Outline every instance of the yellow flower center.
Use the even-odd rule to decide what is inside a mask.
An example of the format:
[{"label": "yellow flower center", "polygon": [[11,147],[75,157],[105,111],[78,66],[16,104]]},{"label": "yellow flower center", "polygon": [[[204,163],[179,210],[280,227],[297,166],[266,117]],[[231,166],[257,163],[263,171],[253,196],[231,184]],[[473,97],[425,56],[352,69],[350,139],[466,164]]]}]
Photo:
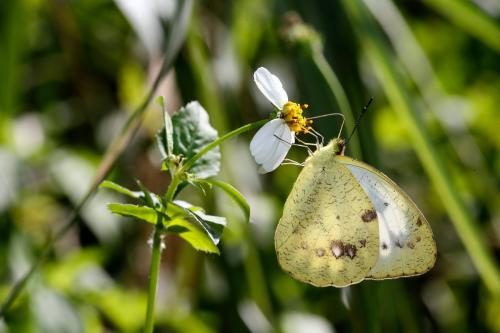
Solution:
[{"label": "yellow flower center", "polygon": [[285,121],[291,130],[296,133],[307,133],[311,129],[310,125],[312,124],[312,120],[308,120],[307,118],[302,115],[304,109],[308,108],[308,104],[302,104],[302,105],[289,101],[283,106],[282,117]]}]

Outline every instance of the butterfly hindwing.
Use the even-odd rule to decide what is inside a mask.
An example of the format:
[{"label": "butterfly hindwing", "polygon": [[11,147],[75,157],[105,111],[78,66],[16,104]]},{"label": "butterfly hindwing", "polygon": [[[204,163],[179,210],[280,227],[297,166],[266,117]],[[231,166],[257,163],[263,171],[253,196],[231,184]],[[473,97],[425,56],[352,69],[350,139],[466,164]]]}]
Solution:
[{"label": "butterfly hindwing", "polygon": [[317,286],[334,286],[341,287],[362,281],[376,263],[378,256],[379,232],[376,212],[368,197],[350,171],[340,162],[334,154],[332,145],[328,145],[316,152],[306,162],[285,204],[283,215],[278,224],[275,236],[275,244],[278,260],[282,268],[296,279]]},{"label": "butterfly hindwing", "polygon": [[379,252],[379,259],[367,276],[368,279],[382,279],[423,274],[433,267],[436,257],[436,247],[431,228],[424,216],[413,202],[395,183],[382,173],[368,165],[350,158],[342,156],[338,160],[349,169],[363,188],[372,202],[377,213],[379,224],[379,237],[380,241]]}]

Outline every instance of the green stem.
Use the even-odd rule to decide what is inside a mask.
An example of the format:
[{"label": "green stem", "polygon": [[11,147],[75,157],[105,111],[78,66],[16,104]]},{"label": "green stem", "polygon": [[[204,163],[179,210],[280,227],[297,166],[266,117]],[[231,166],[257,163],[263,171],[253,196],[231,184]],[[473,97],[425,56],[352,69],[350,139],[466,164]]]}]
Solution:
[{"label": "green stem", "polygon": [[[245,132],[259,127],[269,121],[269,119],[265,119],[245,125],[222,136],[215,140],[211,143],[207,145],[196,154],[187,161],[184,164],[178,171],[177,174],[179,175],[183,173],[188,171],[194,164],[200,158],[209,151],[222,143],[227,140],[237,135]],[[173,190],[175,194],[175,189],[173,189]],[[173,193],[172,196],[173,199]]]},{"label": "green stem", "polygon": [[157,287],[159,275],[161,258],[163,225],[162,217],[159,214],[153,237],[152,252],[150,268],[149,281],[148,296],[145,326],[144,333],[152,333],[154,328],[154,313],[156,298]]},{"label": "green stem", "polygon": [[179,169],[179,171],[175,173],[170,184],[167,189],[167,191],[165,195],[165,202],[168,202],[166,203],[173,201],[177,188],[181,181],[179,177],[180,171]]},{"label": "green stem", "polygon": [[[154,312],[159,271],[161,256],[162,234],[163,230],[162,219],[159,215],[153,237],[153,245],[150,269],[148,296],[147,310],[146,313],[145,333],[152,333],[154,326]],[[200,158],[206,153],[223,142],[237,135],[255,128],[259,127],[268,121],[267,119],[245,125],[224,135],[206,146],[190,159],[179,169],[175,173],[165,195],[165,201],[170,202],[173,200],[178,187],[182,180],[182,175]]]},{"label": "green stem", "polygon": [[470,1],[460,0],[448,1],[450,0],[423,0],[427,5],[445,17],[450,21],[468,33],[474,36],[493,49],[500,53],[500,26],[495,20],[495,19],[489,16]]}]

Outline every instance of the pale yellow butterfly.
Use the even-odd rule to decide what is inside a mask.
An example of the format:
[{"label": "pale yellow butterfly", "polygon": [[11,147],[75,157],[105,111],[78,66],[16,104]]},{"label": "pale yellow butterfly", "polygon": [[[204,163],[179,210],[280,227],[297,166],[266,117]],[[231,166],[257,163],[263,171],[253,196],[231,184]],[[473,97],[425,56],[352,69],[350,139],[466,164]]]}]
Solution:
[{"label": "pale yellow butterfly", "polygon": [[433,267],[436,259],[436,248],[431,229],[426,219],[407,195],[385,175],[366,164],[341,155],[344,143],[342,139],[335,139],[326,146],[318,150],[305,161],[303,169],[299,175],[285,204],[283,214],[277,226],[275,237],[275,247],[279,263],[283,269],[296,279],[319,287],[330,286],[342,287],[359,282],[365,279],[384,279],[423,274]]}]

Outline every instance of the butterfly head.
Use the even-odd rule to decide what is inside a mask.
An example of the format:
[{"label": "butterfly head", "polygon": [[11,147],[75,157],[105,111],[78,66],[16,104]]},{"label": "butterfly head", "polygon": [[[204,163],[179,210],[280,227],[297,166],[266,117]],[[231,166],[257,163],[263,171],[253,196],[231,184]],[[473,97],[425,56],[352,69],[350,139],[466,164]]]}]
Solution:
[{"label": "butterfly head", "polygon": [[344,155],[345,147],[345,140],[341,138],[336,138],[332,140],[330,144],[333,146],[333,151],[335,155]]}]

